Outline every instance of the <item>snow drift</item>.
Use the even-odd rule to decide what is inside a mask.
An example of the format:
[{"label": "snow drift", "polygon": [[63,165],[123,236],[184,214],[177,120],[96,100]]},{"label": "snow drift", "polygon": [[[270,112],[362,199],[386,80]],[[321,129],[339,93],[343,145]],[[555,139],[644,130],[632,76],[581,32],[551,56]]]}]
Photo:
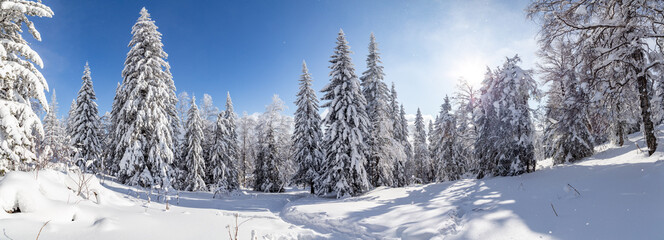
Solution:
[{"label": "snow drift", "polygon": [[152,198],[152,203],[147,201],[148,192],[109,181],[102,184],[95,178],[90,178],[88,195],[78,193],[77,176],[55,171],[40,171],[37,179],[34,172],[11,172],[0,181],[0,228],[5,236],[15,239],[33,239],[45,222],[50,221],[44,228],[39,239],[228,239],[228,226],[234,227],[237,218],[240,239],[536,239],[664,239],[664,231],[659,227],[664,220],[664,156],[662,147],[650,158],[637,147],[643,145],[642,137],[635,133],[623,147],[608,145],[597,147],[597,154],[576,164],[551,166],[551,160],[541,161],[536,172],[515,177],[498,177],[478,180],[472,179],[400,188],[378,188],[362,196],[338,199],[312,197],[307,190],[288,189],[285,193],[266,193],[249,191],[216,199],[209,192],[182,192],[171,197],[171,210],[165,210],[164,204]]}]

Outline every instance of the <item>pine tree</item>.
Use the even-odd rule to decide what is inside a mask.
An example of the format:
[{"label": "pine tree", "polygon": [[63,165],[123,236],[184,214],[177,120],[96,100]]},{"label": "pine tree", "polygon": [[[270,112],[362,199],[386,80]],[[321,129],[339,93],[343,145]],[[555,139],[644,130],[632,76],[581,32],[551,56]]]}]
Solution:
[{"label": "pine tree", "polygon": [[195,97],[192,97],[191,107],[189,111],[186,126],[186,131],[185,135],[186,143],[184,148],[185,152],[184,160],[187,167],[187,175],[185,183],[187,184],[185,190],[190,191],[197,191],[206,189],[206,185],[203,179],[205,175],[205,162],[203,158],[201,143],[203,139],[202,124],[202,120],[199,114],[199,111],[195,102]]},{"label": "pine tree", "polygon": [[303,73],[299,81],[300,86],[295,103],[297,107],[295,114],[295,129],[292,140],[293,144],[295,161],[298,165],[298,169],[293,178],[294,184],[306,184],[310,186],[311,193],[314,194],[314,182],[320,175],[323,162],[323,156],[321,142],[322,137],[321,126],[321,119],[318,113],[319,109],[318,102],[315,92],[312,88],[312,80],[307,68],[306,64],[303,60]]},{"label": "pine tree", "polygon": [[33,107],[37,108],[30,99],[36,99],[43,109],[48,111],[47,101],[44,92],[48,87],[46,80],[35,66],[43,67],[43,62],[37,53],[31,48],[23,37],[22,30],[23,24],[27,25],[29,33],[37,40],[41,42],[41,36],[27,16],[52,17],[53,13],[51,9],[39,2],[20,0],[2,2],[0,13],[4,17],[0,21],[0,85],[4,87],[0,88],[0,174],[10,170],[27,169],[26,164],[36,160],[35,145],[44,134],[40,118],[33,112]]},{"label": "pine tree", "polygon": [[227,95],[226,110],[219,113],[214,132],[214,144],[211,159],[212,177],[212,181],[215,185],[215,193],[227,193],[239,189],[238,174],[235,164],[237,160],[237,135],[235,129],[235,115],[233,111],[232,101],[231,100],[229,92]]},{"label": "pine tree", "polygon": [[257,156],[256,171],[255,175],[257,175],[254,190],[266,192],[283,192],[284,190],[283,186],[285,184],[281,176],[279,168],[280,166],[278,156],[278,151],[276,141],[274,134],[274,129],[270,123],[266,128],[265,136],[259,140],[261,146]]},{"label": "pine tree", "polygon": [[112,157],[118,164],[118,170],[119,180],[126,184],[148,187],[159,187],[167,191],[171,184],[170,179],[173,175],[170,168],[174,158],[174,145],[173,128],[179,125],[175,109],[176,98],[174,85],[170,71],[170,66],[165,60],[167,55],[163,50],[161,35],[146,9],[143,8],[137,21],[132,30],[133,37],[129,45],[131,49],[127,55],[123,72],[123,83],[117,91],[112,110],[112,117],[114,130],[112,136],[114,143]]},{"label": "pine tree", "polygon": [[[177,189],[186,189],[186,184],[185,182],[187,174],[186,169],[187,169],[186,162],[183,160],[186,152],[184,148],[186,144],[185,134],[186,130],[185,128],[185,124],[180,124],[177,131],[174,131],[175,136],[173,136],[176,141],[174,155],[174,160],[172,165],[174,174],[173,181],[174,187]],[[178,97],[178,101],[176,107],[177,116],[180,122],[186,123],[187,119],[188,112],[190,108],[191,98],[187,92],[182,92],[177,95]]]},{"label": "pine tree", "polygon": [[503,66],[494,72],[489,72],[483,84],[481,102],[482,106],[478,119],[478,137],[475,147],[477,156],[481,163],[482,172],[477,177],[483,177],[488,174],[503,176],[511,176],[534,171],[535,167],[533,140],[533,130],[528,103],[530,96],[538,94],[536,84],[531,76],[531,72],[522,69],[517,65],[520,61],[520,57],[507,58]]},{"label": "pine tree", "polygon": [[456,120],[454,116],[451,112],[451,106],[449,98],[446,95],[444,102],[441,106],[441,110],[434,127],[434,131],[436,132],[437,139],[433,140],[435,141],[434,161],[436,166],[436,177],[437,181],[452,181],[460,179],[462,174],[464,173],[464,162],[460,160],[460,157],[456,151],[456,142],[457,138],[456,127]]},{"label": "pine tree", "polygon": [[413,157],[412,146],[408,140],[409,133],[408,130],[408,124],[407,120],[405,116],[405,108],[401,104],[399,114],[400,132],[396,140],[400,143],[403,154],[395,164],[395,187],[402,187],[408,185],[413,175],[412,172],[413,165],[412,158]]},{"label": "pine tree", "polygon": [[364,140],[368,138],[369,122],[366,112],[366,101],[360,90],[360,84],[354,72],[354,67],[351,61],[349,46],[341,29],[337,38],[337,45],[335,49],[335,53],[330,61],[332,63],[330,76],[332,77],[329,84],[323,88],[324,95],[322,99],[328,101],[321,106],[328,107],[329,111],[324,120],[326,132],[323,140],[325,149],[325,164],[319,179],[316,192],[322,195],[333,194],[339,197],[356,195],[367,191],[370,187],[365,167],[368,148]]},{"label": "pine tree", "polygon": [[368,137],[369,153],[367,157],[368,161],[365,167],[371,183],[374,187],[383,186],[392,186],[396,185],[395,172],[395,168],[400,158],[403,158],[403,147],[394,139],[393,126],[393,120],[390,114],[391,112],[390,105],[388,105],[389,91],[383,80],[384,79],[383,66],[378,65],[381,63],[377,44],[373,32],[370,37],[369,52],[367,59],[367,69],[360,78],[362,88],[362,92],[367,102],[367,114],[369,118],[370,126],[370,133]]},{"label": "pine tree", "polygon": [[431,165],[432,167],[427,141],[427,134],[425,128],[424,121],[423,117],[419,108],[417,110],[415,121],[414,146],[414,150],[415,172],[415,177],[422,183],[428,183],[432,181],[431,171]]},{"label": "pine tree", "polygon": [[49,104],[49,110],[44,119],[44,137],[40,145],[40,161],[45,165],[45,161],[57,163],[69,163],[71,151],[68,141],[69,141],[69,137],[63,124],[57,117],[58,111],[58,103],[56,97],[56,91],[53,90],[51,101]]},{"label": "pine tree", "polygon": [[108,152],[106,149],[110,148],[112,138],[110,138],[110,134],[112,131],[111,115],[110,112],[105,112],[103,116],[100,119],[100,126],[99,137],[102,151],[100,160],[103,161],[102,164],[103,167],[99,170],[105,174],[113,175],[115,174],[112,170],[113,163],[109,161],[108,155],[107,157]]},{"label": "pine tree", "polygon": [[[80,162],[79,167],[84,171],[91,171],[95,172],[104,170],[101,159],[101,143],[99,138],[100,134],[99,132],[101,127],[98,114],[97,105],[95,102],[96,98],[91,79],[89,64],[85,64],[82,86],[78,93],[76,101],[76,106],[73,115],[73,124],[71,144],[76,150],[75,161]],[[88,169],[89,165],[92,169]]]},{"label": "pine tree", "polygon": [[67,117],[66,126],[66,131],[70,133],[74,131],[75,125],[74,126],[74,121],[76,118],[75,114],[76,106],[76,99],[72,99],[68,113]]},{"label": "pine tree", "polygon": [[[206,162],[206,166],[212,166],[212,152],[215,148],[215,135],[213,134],[215,130],[217,120],[217,116],[220,112],[218,108],[214,104],[211,96],[207,94],[204,94],[201,102],[200,103],[200,115],[202,119],[203,128],[204,136],[202,144],[202,148],[204,149],[203,156]],[[212,170],[214,169],[210,167],[206,169],[206,173],[204,178],[206,182],[211,185],[215,183],[213,180],[213,175]]]},{"label": "pine tree", "polygon": [[496,159],[498,155],[498,149],[493,138],[496,136],[496,132],[498,128],[496,114],[497,114],[493,104],[497,99],[495,95],[495,77],[493,71],[487,67],[487,71],[481,87],[476,121],[477,137],[474,146],[474,154],[479,166],[477,178],[482,178],[491,175],[496,167]]}]

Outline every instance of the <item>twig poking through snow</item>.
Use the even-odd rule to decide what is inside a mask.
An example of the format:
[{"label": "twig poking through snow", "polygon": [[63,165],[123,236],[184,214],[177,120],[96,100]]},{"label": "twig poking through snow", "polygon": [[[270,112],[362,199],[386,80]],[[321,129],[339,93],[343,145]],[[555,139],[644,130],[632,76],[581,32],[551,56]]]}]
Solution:
[{"label": "twig poking through snow", "polygon": [[41,228],[40,229],[36,238],[36,240],[38,240],[43,229],[51,220],[50,220],[46,222],[45,222]]},{"label": "twig poking through snow", "polygon": [[574,187],[568,183],[567,185],[571,188],[580,196],[581,196],[580,192]]},{"label": "twig poking through snow", "polygon": [[229,239],[233,240],[237,240],[238,238],[238,234],[239,228],[238,221],[239,213],[236,213],[234,214],[235,218],[235,226],[233,230],[234,230],[234,236],[231,232],[231,228],[233,228],[229,225],[226,226],[227,230],[228,228]]},{"label": "twig poking through snow", "polygon": [[552,209],[554,213],[558,218],[558,215],[552,203],[551,204]]}]

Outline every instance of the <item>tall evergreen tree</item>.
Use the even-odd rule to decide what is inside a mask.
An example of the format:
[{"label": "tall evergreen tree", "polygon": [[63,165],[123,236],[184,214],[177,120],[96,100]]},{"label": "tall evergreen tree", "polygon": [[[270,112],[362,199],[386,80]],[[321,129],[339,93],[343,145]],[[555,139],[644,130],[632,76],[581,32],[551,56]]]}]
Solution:
[{"label": "tall evergreen tree", "polygon": [[425,129],[424,121],[423,117],[419,108],[417,110],[415,121],[414,146],[415,177],[422,183],[428,183],[432,181],[431,171],[431,165],[432,167],[427,141],[427,133]]},{"label": "tall evergreen tree", "polygon": [[[213,134],[215,130],[217,119],[217,115],[221,112],[214,104],[212,98],[209,94],[204,94],[200,102],[200,109],[199,107],[200,115],[202,120],[204,136],[203,138],[202,147],[204,149],[203,154],[207,167],[215,164],[211,162],[213,151],[216,146],[214,146],[215,142],[215,135]],[[207,184],[214,184],[212,172],[214,168],[206,168],[206,173],[204,178]]]},{"label": "tall evergreen tree", "polygon": [[433,152],[434,156],[434,160],[436,167],[436,177],[438,181],[451,181],[458,180],[464,172],[464,163],[456,151],[456,140],[457,136],[456,129],[456,120],[454,116],[451,112],[451,106],[449,98],[446,95],[444,102],[441,106],[441,110],[435,124],[434,129],[438,138],[434,140],[435,151]]},{"label": "tall evergreen tree", "polygon": [[187,168],[186,186],[185,190],[194,191],[205,190],[206,185],[203,179],[205,175],[205,170],[206,166],[203,157],[201,144],[203,139],[202,124],[202,120],[199,114],[199,111],[195,102],[195,97],[192,97],[191,108],[190,108],[186,124],[185,140],[186,139],[184,162],[185,160]]},{"label": "tall evergreen tree", "polygon": [[370,132],[367,141],[369,148],[367,159],[366,170],[373,186],[391,186],[396,185],[395,172],[395,167],[400,158],[403,158],[403,147],[394,139],[393,126],[393,120],[390,115],[391,111],[389,103],[389,90],[383,80],[384,79],[383,66],[380,66],[381,61],[378,51],[378,45],[372,32],[370,37],[369,50],[369,54],[367,58],[367,69],[360,78],[361,82],[362,92],[367,102],[367,113],[370,124],[369,128]]},{"label": "tall evergreen tree", "polygon": [[40,120],[33,110],[33,103],[30,99],[36,99],[43,110],[48,110],[46,98],[43,91],[49,89],[46,80],[35,66],[43,67],[43,63],[37,52],[33,50],[23,36],[22,28],[24,23],[28,27],[28,31],[36,40],[41,41],[41,36],[28,16],[47,17],[52,17],[53,13],[49,7],[39,2],[23,0],[16,0],[9,2],[3,2],[0,11],[1,18],[0,23],[0,87],[0,127],[0,174],[10,170],[16,170],[28,168],[26,164],[36,160],[35,146],[39,139],[44,134],[42,125]]},{"label": "tall evergreen tree", "polygon": [[49,110],[44,118],[44,137],[40,147],[40,161],[44,161],[65,163],[69,163],[70,159],[71,149],[69,146],[69,136],[66,132],[65,126],[57,117],[59,107],[56,97],[56,91],[53,90],[51,101],[49,104]]},{"label": "tall evergreen tree", "polygon": [[119,180],[126,184],[148,187],[160,187],[166,191],[171,185],[171,167],[174,157],[174,145],[173,128],[179,124],[175,109],[175,104],[177,100],[169,64],[165,60],[168,56],[163,50],[163,45],[161,41],[161,33],[157,31],[157,27],[144,7],[137,21],[132,30],[133,37],[129,44],[130,49],[125,62],[125,67],[122,73],[123,82],[117,93],[112,111],[114,130],[112,135],[114,142],[112,158],[117,159],[119,172]]},{"label": "tall evergreen tree", "polygon": [[402,104],[400,106],[399,117],[398,121],[400,124],[400,132],[397,139],[396,139],[400,144],[403,154],[395,164],[395,187],[402,187],[410,184],[411,179],[413,175],[412,171],[413,165],[412,159],[413,155],[412,146],[408,139],[409,134],[408,127],[408,122],[405,116],[405,109]]},{"label": "tall evergreen tree", "polygon": [[274,128],[271,123],[266,126],[265,135],[259,139],[259,148],[256,160],[254,173],[255,177],[254,190],[266,192],[283,192],[285,183],[281,177],[279,160],[278,155],[278,151],[276,141],[274,134]]},{"label": "tall evergreen tree", "polygon": [[533,127],[530,117],[530,111],[528,104],[529,97],[537,94],[537,86],[531,76],[531,72],[522,69],[517,65],[520,61],[520,57],[507,58],[503,66],[493,73],[489,73],[483,83],[481,100],[482,110],[478,119],[478,138],[476,144],[476,153],[481,162],[483,171],[477,177],[482,177],[488,174],[504,176],[510,176],[535,171],[535,165],[533,139]]},{"label": "tall evergreen tree", "polygon": [[256,149],[256,160],[254,172],[254,189],[258,191],[273,192],[282,192],[288,180],[293,175],[287,174],[289,165],[288,159],[291,155],[289,150],[291,137],[288,133],[290,130],[288,118],[280,114],[285,108],[284,102],[275,93],[272,103],[266,106],[266,110],[259,118],[256,127],[256,132],[258,137]]},{"label": "tall evergreen tree", "polygon": [[[84,70],[84,74],[82,78],[83,82],[78,94],[74,114],[71,144],[76,150],[75,161],[80,162],[85,164],[78,164],[81,169],[85,171],[103,171],[102,161],[100,160],[101,154],[101,143],[99,138],[100,134],[99,132],[101,127],[98,114],[97,104],[94,102],[96,98],[90,74],[90,69],[87,61]],[[93,169],[88,169],[88,165]]]},{"label": "tall evergreen tree", "polygon": [[306,64],[303,60],[302,72],[303,72],[299,81],[300,85],[295,103],[297,107],[295,114],[295,128],[292,141],[295,155],[294,156],[295,161],[298,165],[298,169],[293,179],[294,184],[306,184],[310,186],[311,193],[314,194],[314,182],[320,175],[324,157],[321,144],[322,137],[321,126],[321,119],[318,113],[319,109],[318,102],[315,92],[312,88],[312,80],[307,68]]},{"label": "tall evergreen tree", "polygon": [[215,192],[223,193],[230,192],[239,189],[238,171],[236,167],[237,155],[237,136],[235,128],[235,116],[229,92],[227,94],[226,110],[219,113],[214,132],[214,140],[211,163],[212,173],[212,181],[215,185],[216,189]]},{"label": "tall evergreen tree", "polygon": [[330,61],[332,63],[330,76],[332,77],[329,84],[323,88],[324,95],[322,99],[328,101],[321,106],[328,107],[329,111],[324,120],[326,132],[323,140],[325,149],[325,163],[317,187],[317,193],[322,195],[333,194],[337,197],[356,195],[368,190],[370,186],[365,168],[367,146],[364,139],[368,138],[369,122],[366,112],[366,101],[361,92],[359,81],[356,76],[350,56],[351,52],[342,29],[337,36],[337,45],[335,49],[335,53]]}]

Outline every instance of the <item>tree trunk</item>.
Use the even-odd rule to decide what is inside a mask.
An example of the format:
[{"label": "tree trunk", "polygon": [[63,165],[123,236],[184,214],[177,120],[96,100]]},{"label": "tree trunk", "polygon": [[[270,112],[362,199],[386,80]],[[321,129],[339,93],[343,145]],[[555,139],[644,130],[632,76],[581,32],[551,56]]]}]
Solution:
[{"label": "tree trunk", "polygon": [[[657,146],[656,138],[654,134],[654,125],[651,119],[650,105],[648,89],[648,85],[646,75],[642,67],[634,68],[635,71],[637,84],[639,94],[640,106],[644,132],[643,132],[647,147],[649,156],[653,154],[656,150]],[[632,55],[638,64],[643,62],[643,55],[642,51],[637,51]],[[642,66],[642,64],[638,65]]]},{"label": "tree trunk", "polygon": [[[624,144],[624,128],[625,122],[619,117],[616,129],[616,135],[618,139],[618,146],[622,147]],[[621,111],[621,105],[619,105],[623,102],[618,102],[620,103],[616,104],[616,111],[619,115]]]},{"label": "tree trunk", "polygon": [[654,125],[651,119],[650,104],[648,93],[647,85],[647,81],[645,73],[640,73],[637,77],[637,81],[639,93],[640,102],[641,114],[643,124],[644,134],[643,132],[645,138],[649,156],[653,154],[656,150],[657,146],[656,138],[654,134]]}]

